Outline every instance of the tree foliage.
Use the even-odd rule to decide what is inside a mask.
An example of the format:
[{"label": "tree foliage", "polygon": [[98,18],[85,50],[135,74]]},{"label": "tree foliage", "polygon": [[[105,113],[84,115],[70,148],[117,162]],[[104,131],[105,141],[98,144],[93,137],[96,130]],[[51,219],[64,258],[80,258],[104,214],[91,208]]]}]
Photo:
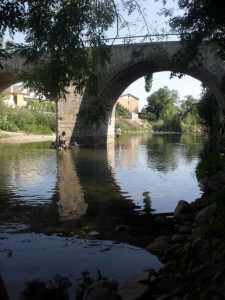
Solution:
[{"label": "tree foliage", "polygon": [[185,97],[185,101],[182,101],[181,106],[181,110],[183,114],[183,116],[187,116],[188,114],[197,115],[198,115],[198,100],[193,97],[194,96],[188,95],[186,96]]},{"label": "tree foliage", "polygon": [[40,93],[44,94],[49,99],[58,99],[67,92],[65,88],[72,83],[81,93],[86,83],[88,77],[94,79],[94,73],[99,65],[103,65],[105,61],[109,58],[109,49],[105,43],[105,32],[113,23],[115,19],[115,10],[112,1],[106,0],[103,2],[81,0],[77,1],[40,0],[34,0],[30,1],[17,1],[21,4],[20,17],[15,23],[17,29],[25,34],[25,38],[24,43],[11,43],[11,51],[19,53],[26,58],[26,62],[35,64],[35,69],[26,73],[22,73],[21,80],[27,82],[29,86]]},{"label": "tree foliage", "polygon": [[161,88],[157,91],[152,94],[147,98],[147,102],[146,111],[154,114],[156,119],[158,119],[164,108],[170,103],[177,103],[178,99],[179,99],[178,92],[174,90],[170,91],[168,87],[163,87],[165,88]]},{"label": "tree foliage", "polygon": [[206,89],[203,90],[200,100],[198,104],[198,111],[200,116],[204,122],[208,127],[211,133],[212,132],[216,132],[219,126],[219,108],[218,101],[210,90],[206,88]]},{"label": "tree foliage", "polygon": [[[213,51],[218,54],[221,59],[225,60],[225,17],[224,19],[225,11],[225,6],[223,1],[205,0],[179,0],[178,3],[179,8],[184,11],[184,14],[180,16],[175,16],[171,18],[169,23],[173,31],[178,33],[180,36],[181,42],[184,47],[179,51],[175,57],[177,63],[179,63],[179,67],[183,67],[183,70],[192,61],[201,62],[200,46],[204,43],[210,46]],[[164,12],[168,14],[168,10]]]},{"label": "tree foliage", "polygon": [[152,122],[153,129],[157,131],[167,131],[186,132],[190,132],[197,131],[201,129],[199,114],[199,104],[198,100],[189,95],[184,97],[184,100],[180,101],[178,93],[176,90],[169,90],[168,87],[164,87],[155,92],[147,98],[148,104],[145,108],[146,117]]},{"label": "tree foliage", "polygon": [[141,10],[140,5],[137,0],[124,0],[120,1],[106,0],[20,0],[16,1],[8,0],[2,0],[0,4],[0,39],[4,37],[7,30],[12,38],[17,31],[24,35],[24,43],[10,43],[10,53],[5,49],[1,42],[0,56],[6,56],[16,52],[24,56],[27,63],[35,64],[35,69],[28,73],[23,73],[19,80],[24,81],[26,85],[44,95],[49,99],[57,100],[66,94],[66,87],[72,83],[76,88],[78,92],[82,92],[88,80],[93,83],[91,87],[96,86],[92,92],[96,92],[97,78],[96,74],[100,65],[104,65],[108,60],[110,56],[110,47],[106,45],[107,37],[106,32],[117,22],[121,21],[121,26],[127,26],[129,22],[122,22],[122,18],[120,15],[120,10],[126,10],[128,15]]}]

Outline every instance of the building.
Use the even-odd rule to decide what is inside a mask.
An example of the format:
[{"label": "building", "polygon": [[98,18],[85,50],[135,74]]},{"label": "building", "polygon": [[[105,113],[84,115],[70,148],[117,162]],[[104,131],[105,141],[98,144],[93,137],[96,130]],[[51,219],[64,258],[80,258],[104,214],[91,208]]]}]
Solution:
[{"label": "building", "polygon": [[[34,99],[39,100],[39,98],[35,93],[30,91],[29,89],[25,88],[23,84],[16,84],[18,85],[14,85],[8,88],[7,91],[8,96],[4,99],[5,104],[12,107],[23,107],[27,105],[27,99]],[[45,97],[42,97],[43,100],[45,100]]]},{"label": "building", "polygon": [[14,85],[7,89],[7,95],[4,100],[5,104],[12,107],[22,107],[26,105],[25,98],[25,97],[29,95],[27,91],[25,90],[24,90],[23,86],[19,85]]},{"label": "building", "polygon": [[117,102],[118,103],[125,108],[131,113],[138,113],[139,107],[139,102],[138,104],[139,98],[136,97],[128,93],[129,94],[122,94],[119,98]]}]

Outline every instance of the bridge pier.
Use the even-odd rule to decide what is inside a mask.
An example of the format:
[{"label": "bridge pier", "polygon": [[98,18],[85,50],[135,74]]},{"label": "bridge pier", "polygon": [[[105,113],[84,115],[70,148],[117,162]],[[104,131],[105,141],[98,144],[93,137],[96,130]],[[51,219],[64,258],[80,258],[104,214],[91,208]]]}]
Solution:
[{"label": "bridge pier", "polygon": [[57,138],[64,130],[66,133],[67,141],[71,144],[76,143],[82,147],[107,147],[108,144],[113,144],[115,139],[115,135],[114,131],[115,125],[115,109],[113,108],[112,114],[108,119],[108,124],[102,124],[98,129],[95,124],[87,126],[77,115],[80,110],[85,108],[89,106],[90,102],[95,99],[87,94],[81,95],[75,92],[72,86],[68,88],[68,92],[66,100],[59,100],[57,104]]}]

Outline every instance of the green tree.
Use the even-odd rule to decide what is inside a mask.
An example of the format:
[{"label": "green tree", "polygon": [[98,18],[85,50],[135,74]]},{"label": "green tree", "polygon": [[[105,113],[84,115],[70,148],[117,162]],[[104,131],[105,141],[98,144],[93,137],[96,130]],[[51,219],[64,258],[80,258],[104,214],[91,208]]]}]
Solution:
[{"label": "green tree", "polygon": [[[182,15],[171,17],[169,23],[173,31],[180,35],[181,42],[184,47],[181,49],[175,57],[177,64],[185,70],[189,63],[194,60],[201,62],[200,46],[204,43],[210,46],[213,51],[219,55],[221,59],[225,59],[225,6],[223,1],[205,0],[179,0],[178,5],[179,9],[183,10],[184,14]],[[171,15],[171,11],[164,9],[164,15]]]},{"label": "green tree", "polygon": [[[31,72],[22,74],[20,80],[25,82],[27,86],[40,93],[46,96],[47,99],[56,100],[66,95],[66,87],[72,83],[76,88],[81,93],[88,82],[92,82],[89,86],[89,91],[93,93],[97,92],[98,81],[97,72],[100,65],[104,66],[110,56],[110,47],[106,45],[107,37],[107,32],[116,22],[117,32],[117,36],[119,26],[128,28],[130,23],[123,19],[122,13],[126,11],[128,15],[141,11],[141,6],[137,0],[123,0],[122,2],[110,0],[20,0],[16,1],[6,0],[2,0],[0,4],[0,39],[4,37],[7,30],[12,38],[16,32],[24,33],[24,42],[10,44],[10,52],[7,52],[1,43],[0,55],[8,55],[13,52],[19,53],[25,57],[27,63],[35,64],[35,69]],[[144,20],[144,12],[138,15]]]},{"label": "green tree", "polygon": [[180,131],[180,111],[178,107],[173,103],[175,102],[170,101],[163,110],[161,114],[161,117],[164,121],[165,127],[170,130],[173,131]]},{"label": "green tree", "polygon": [[[107,0],[103,1],[90,1],[83,0],[77,1],[73,0],[69,1],[49,0],[31,0],[22,2],[21,19],[16,21],[16,28],[25,34],[25,43],[11,43],[11,49],[15,52],[19,53],[25,57],[27,63],[31,63],[36,65],[34,70],[22,74],[21,79],[32,89],[52,100],[57,100],[66,94],[66,87],[72,83],[80,93],[85,86],[89,77],[96,83],[97,79],[95,74],[99,65],[104,65],[109,58],[110,49],[105,44],[106,32],[114,22],[116,17],[115,8],[112,1]],[[91,86],[93,92],[93,88],[95,84]]]},{"label": "green tree", "polygon": [[194,96],[188,95],[186,97],[185,95],[185,100],[183,101],[182,102],[180,106],[183,116],[186,116],[188,114],[196,115],[197,117],[198,113],[198,100],[193,97]]},{"label": "green tree", "polygon": [[178,92],[174,90],[169,90],[169,88],[168,87],[165,87],[161,88],[152,94],[147,98],[147,102],[146,111],[151,113],[155,115],[156,120],[159,119],[160,115],[165,107],[170,103],[172,102],[172,103],[176,104],[179,98]]},{"label": "green tree", "polygon": [[219,112],[220,108],[219,107],[218,102],[214,95],[209,89],[205,88],[202,93],[201,96],[200,100],[198,104],[198,111],[204,125],[208,126],[208,127],[211,133],[215,133],[218,129],[219,125]]}]

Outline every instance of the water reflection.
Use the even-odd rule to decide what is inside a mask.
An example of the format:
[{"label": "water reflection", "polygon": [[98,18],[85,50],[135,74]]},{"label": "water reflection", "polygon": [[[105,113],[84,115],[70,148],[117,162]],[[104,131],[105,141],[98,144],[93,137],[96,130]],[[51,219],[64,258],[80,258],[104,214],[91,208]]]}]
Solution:
[{"label": "water reflection", "polygon": [[198,156],[200,151],[202,147],[201,143],[199,143],[199,135],[182,135],[176,134],[174,135],[155,135],[150,139],[149,139],[147,151],[148,161],[149,167],[159,171],[163,173],[166,173],[177,169],[180,164],[182,164],[182,160],[189,163],[193,162]]},{"label": "water reflection", "polygon": [[[194,172],[198,161],[198,157],[204,142],[204,137],[183,135],[163,136],[136,135],[136,136],[121,138],[120,144],[107,150],[101,149],[82,149],[60,152],[48,149],[43,144],[17,145],[1,145],[0,160],[1,165],[0,174],[2,179],[0,183],[0,207],[4,213],[2,217],[9,222],[15,222],[25,224],[34,230],[49,232],[64,231],[83,231],[83,227],[90,227],[90,231],[105,228],[105,232],[117,226],[121,223],[130,222],[130,218],[136,218],[147,211],[168,212],[173,210],[177,202],[181,199],[192,201],[201,194]],[[151,197],[147,209],[146,195]]]},{"label": "water reflection", "polygon": [[[150,192],[151,196],[152,208],[159,212],[172,212],[175,208],[178,201],[182,199],[190,202],[199,197],[201,194],[196,177],[195,168],[198,163],[200,153],[207,138],[206,136],[196,135],[171,135],[152,135],[151,136],[143,135],[132,137],[136,142],[131,145],[138,145],[127,153],[127,146],[128,142],[125,140],[120,140],[120,147],[117,151],[116,155],[117,159],[116,163],[117,169],[115,177],[121,188],[123,194],[129,196],[139,208],[141,212],[144,208],[142,193]],[[124,160],[127,164],[127,166],[124,165]]]},{"label": "water reflection", "polygon": [[[148,267],[160,267],[158,260],[140,248],[145,246],[149,236],[154,235],[156,228],[154,221],[153,214],[158,212],[171,211],[181,196],[185,200],[194,200],[200,193],[196,178],[194,174],[200,152],[204,144],[205,138],[198,136],[159,136],[138,135],[130,137],[123,136],[117,145],[106,150],[102,149],[74,149],[63,152],[48,149],[48,143],[41,143],[21,145],[0,145],[0,177],[0,220],[1,225],[0,256],[1,261],[0,272],[3,276],[10,291],[12,299],[19,299],[18,294],[23,290],[25,281],[36,279],[46,279],[53,278],[55,274],[72,274],[73,278],[79,277],[82,271],[87,270],[95,274],[100,269],[108,276],[116,279],[121,283]],[[121,224],[126,230],[121,231],[117,230]],[[161,232],[166,233],[167,228],[160,228]]]},{"label": "water reflection", "polygon": [[85,214],[88,206],[84,199],[84,193],[81,188],[80,181],[73,163],[72,154],[70,151],[58,151],[58,185],[59,199],[57,203],[58,205],[58,210],[60,221],[78,219]]}]

